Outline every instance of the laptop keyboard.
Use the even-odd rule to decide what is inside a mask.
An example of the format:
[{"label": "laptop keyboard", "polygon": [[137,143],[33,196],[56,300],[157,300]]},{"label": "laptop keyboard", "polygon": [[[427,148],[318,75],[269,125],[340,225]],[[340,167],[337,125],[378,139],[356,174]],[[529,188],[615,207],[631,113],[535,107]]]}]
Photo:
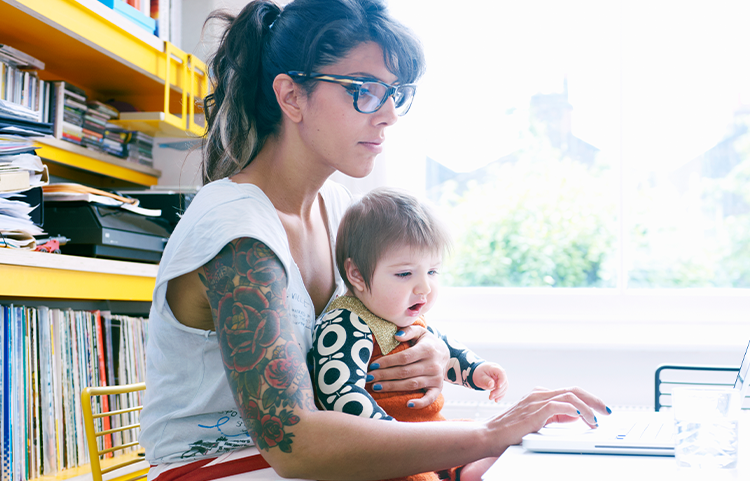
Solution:
[{"label": "laptop keyboard", "polygon": [[616,436],[616,439],[628,442],[669,442],[673,435],[672,425],[664,423],[644,422],[639,422],[623,427]]}]

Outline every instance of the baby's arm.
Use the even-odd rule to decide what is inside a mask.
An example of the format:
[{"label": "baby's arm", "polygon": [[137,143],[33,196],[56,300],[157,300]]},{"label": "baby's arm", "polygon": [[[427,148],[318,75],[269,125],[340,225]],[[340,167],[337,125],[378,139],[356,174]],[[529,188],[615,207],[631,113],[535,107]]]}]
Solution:
[{"label": "baby's arm", "polygon": [[365,389],[367,368],[373,349],[373,337],[369,327],[356,316],[351,316],[350,310],[338,309],[328,313],[314,331],[312,348],[310,352],[310,363],[312,367],[314,387],[319,405],[325,410],[342,412],[368,418],[394,420],[376,402]]},{"label": "baby's arm", "polygon": [[443,334],[433,327],[429,326],[430,331],[445,342],[450,352],[450,356],[446,370],[445,379],[451,383],[465,386],[475,390],[491,390],[490,399],[496,402],[502,398],[507,390],[508,384],[507,377],[503,368],[497,364],[483,360],[462,344]]}]

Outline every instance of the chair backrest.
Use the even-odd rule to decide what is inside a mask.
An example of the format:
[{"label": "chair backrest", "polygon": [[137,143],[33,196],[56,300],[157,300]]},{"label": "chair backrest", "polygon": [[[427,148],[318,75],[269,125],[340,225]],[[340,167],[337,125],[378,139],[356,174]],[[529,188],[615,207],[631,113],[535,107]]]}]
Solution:
[{"label": "chair backrest", "polygon": [[[672,408],[671,398],[672,389],[677,386],[733,387],[735,382],[739,367],[683,365],[660,365],[655,372],[655,386],[654,390],[655,396],[655,411],[660,411],[665,408]],[[742,409],[750,410],[750,403],[747,398],[743,400]]]},{"label": "chair backrest", "polygon": [[[145,383],[127,384],[129,385],[85,388],[81,394],[86,439],[93,480],[102,481],[105,474],[111,476],[106,481],[129,481],[145,478],[148,472],[148,466],[134,466],[138,463],[145,463],[145,460],[136,453],[131,455],[112,455],[118,451],[129,452],[136,450],[139,445],[137,438],[140,427],[137,416],[142,407],[134,394],[145,389]],[[129,402],[120,403],[118,400],[124,397],[129,398]],[[117,396],[125,394],[129,396]]]}]

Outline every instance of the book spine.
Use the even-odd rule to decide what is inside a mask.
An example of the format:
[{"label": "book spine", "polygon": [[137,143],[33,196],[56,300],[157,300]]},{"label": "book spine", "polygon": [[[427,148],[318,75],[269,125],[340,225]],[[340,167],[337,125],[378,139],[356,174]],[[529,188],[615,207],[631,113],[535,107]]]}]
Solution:
[{"label": "book spine", "polygon": [[57,470],[61,470],[64,466],[63,451],[64,442],[63,431],[63,408],[62,385],[62,355],[61,332],[60,321],[62,314],[59,309],[50,310],[51,348],[54,403],[53,409],[54,413],[54,438]]},{"label": "book spine", "polygon": [[[98,362],[100,379],[99,380],[99,386],[108,386],[106,375],[107,371],[105,353],[104,331],[102,321],[102,316],[100,311],[93,311],[96,329],[96,335],[98,350]],[[112,447],[112,435],[108,435],[104,437],[104,444],[107,449]],[[108,397],[104,396],[102,398],[102,406],[104,411],[108,411],[110,410]],[[103,428],[108,431],[111,427],[111,425],[109,417],[103,418]]]},{"label": "book spine", "polygon": [[55,475],[57,471],[57,456],[55,418],[54,368],[53,361],[54,351],[52,326],[49,309],[41,305],[38,310],[40,333],[40,357],[41,375],[40,379],[41,389],[41,421],[42,428],[41,432],[42,468],[41,475]]},{"label": "book spine", "polygon": [[1,328],[3,337],[2,349],[3,367],[1,375],[3,380],[1,393],[3,401],[1,414],[2,418],[2,442],[0,445],[0,481],[11,481],[12,475],[12,438],[10,431],[12,383],[11,370],[12,347],[11,336],[11,321],[10,308],[6,306],[0,306],[2,313],[2,324]]}]

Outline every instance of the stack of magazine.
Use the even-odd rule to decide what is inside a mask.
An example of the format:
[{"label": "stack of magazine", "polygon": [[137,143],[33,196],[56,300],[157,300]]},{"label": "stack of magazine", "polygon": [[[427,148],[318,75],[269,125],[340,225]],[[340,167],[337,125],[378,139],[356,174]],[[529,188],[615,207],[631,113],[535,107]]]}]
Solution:
[{"label": "stack of magazine", "polygon": [[[0,343],[2,350],[0,357],[0,434],[2,449],[2,480],[23,480],[56,474],[62,470],[81,466],[89,462],[84,432],[80,394],[85,387],[135,383],[144,381],[147,322],[144,318],[112,315],[108,312],[63,310],[44,307],[29,307],[6,305],[0,307]],[[100,408],[116,410],[142,404],[142,392],[102,397]],[[131,430],[102,437],[100,449],[134,442]],[[104,428],[111,429],[137,423],[137,413],[127,413],[102,422]]]}]

